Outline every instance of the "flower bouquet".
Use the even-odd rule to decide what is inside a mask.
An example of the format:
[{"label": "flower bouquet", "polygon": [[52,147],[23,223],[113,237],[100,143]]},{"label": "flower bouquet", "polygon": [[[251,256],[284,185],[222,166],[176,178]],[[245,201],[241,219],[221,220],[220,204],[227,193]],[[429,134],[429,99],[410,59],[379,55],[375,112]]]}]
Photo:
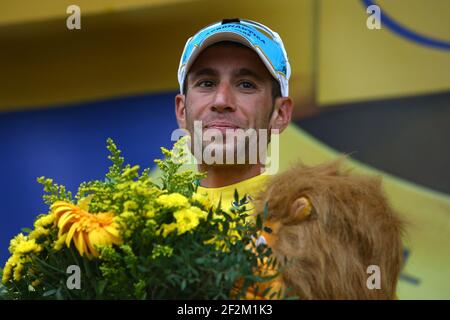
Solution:
[{"label": "flower bouquet", "polygon": [[10,241],[9,251],[11,255],[2,271],[2,283],[0,287],[0,297],[8,299],[207,299],[282,298],[282,292],[273,290],[269,282],[279,275],[278,262],[271,257],[271,250],[267,245],[256,243],[263,226],[261,216],[252,217],[249,213],[247,195],[240,198],[236,191],[230,210],[223,210],[221,204],[212,204],[205,195],[197,193],[198,182],[203,174],[179,170],[185,158],[184,139],[180,139],[170,151],[161,147],[165,160],[155,160],[162,173],[159,181],[151,181],[149,167],[139,174],[139,166],[124,165],[124,159],[112,140],[108,138],[107,145],[112,163],[104,180],[89,181],[81,184],[75,197],[62,186],[45,177],[38,178],[46,193],[43,197],[49,208],[49,213],[38,216],[34,223],[34,229],[26,229]]}]

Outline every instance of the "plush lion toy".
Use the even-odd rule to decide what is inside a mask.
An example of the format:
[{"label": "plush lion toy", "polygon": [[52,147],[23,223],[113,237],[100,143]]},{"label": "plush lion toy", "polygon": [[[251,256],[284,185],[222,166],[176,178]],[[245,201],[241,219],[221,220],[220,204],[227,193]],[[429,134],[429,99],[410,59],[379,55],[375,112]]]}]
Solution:
[{"label": "plush lion toy", "polygon": [[[381,179],[364,175],[357,175],[341,168],[343,159],[317,166],[298,165],[287,171],[274,177],[269,181],[268,188],[255,199],[255,212],[262,214],[264,207],[268,202],[268,218],[266,223],[273,231],[264,233],[264,237],[279,262],[289,259],[283,266],[281,275],[274,283],[276,287],[282,285],[292,289],[292,294],[302,299],[395,299],[396,286],[402,265],[402,250],[401,235],[403,228],[403,222],[390,206],[382,192]],[[370,265],[379,266],[381,287],[369,289],[367,282],[370,275],[367,270]]]}]

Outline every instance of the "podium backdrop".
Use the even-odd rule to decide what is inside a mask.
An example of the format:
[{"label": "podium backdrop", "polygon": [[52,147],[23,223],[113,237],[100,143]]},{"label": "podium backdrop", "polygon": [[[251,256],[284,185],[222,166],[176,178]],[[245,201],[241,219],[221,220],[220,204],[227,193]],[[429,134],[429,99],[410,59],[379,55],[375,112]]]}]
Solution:
[{"label": "podium backdrop", "polygon": [[[35,181],[38,176],[47,176],[76,193],[76,186],[83,181],[102,178],[108,167],[106,139],[112,136],[128,161],[145,167],[153,165],[153,159],[160,156],[159,146],[171,146],[170,135],[177,126],[174,114],[174,97],[177,92],[176,72],[185,40],[200,28],[222,18],[241,17],[260,21],[277,31],[284,40],[293,69],[290,91],[295,103],[293,124],[281,135],[280,168],[285,169],[296,159],[313,164],[332,159],[342,152],[353,154],[352,165],[360,171],[383,176],[385,191],[393,206],[410,222],[404,241],[405,264],[398,290],[399,299],[450,299],[450,179],[448,167],[450,156],[448,145],[450,110],[450,40],[450,2],[413,0],[377,1],[341,0],[216,1],[213,6],[210,1],[152,0],[106,1],[82,0],[76,1],[81,10],[81,30],[67,30],[67,8],[73,1],[35,1],[7,0],[0,3],[0,260],[4,264],[8,256],[8,240],[23,228],[30,227],[35,216],[47,210],[42,201],[42,187]],[[381,30],[367,28],[367,6],[376,4],[381,10]]]}]

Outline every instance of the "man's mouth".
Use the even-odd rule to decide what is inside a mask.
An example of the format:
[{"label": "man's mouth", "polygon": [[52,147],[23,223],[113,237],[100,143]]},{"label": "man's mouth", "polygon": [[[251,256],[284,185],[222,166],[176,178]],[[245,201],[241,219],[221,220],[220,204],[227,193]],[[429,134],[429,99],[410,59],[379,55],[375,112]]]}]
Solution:
[{"label": "man's mouth", "polygon": [[221,131],[224,133],[228,130],[233,130],[240,129],[240,126],[237,125],[230,122],[224,121],[212,121],[204,125],[204,129],[216,129]]}]

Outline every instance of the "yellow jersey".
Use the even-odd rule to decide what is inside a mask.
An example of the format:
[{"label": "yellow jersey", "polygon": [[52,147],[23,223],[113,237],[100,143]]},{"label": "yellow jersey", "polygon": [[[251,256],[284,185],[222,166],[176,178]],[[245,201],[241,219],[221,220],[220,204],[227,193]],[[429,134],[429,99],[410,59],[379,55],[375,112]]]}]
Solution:
[{"label": "yellow jersey", "polygon": [[[227,186],[212,188],[205,187],[199,186],[196,193],[206,194],[210,200],[215,205],[217,205],[221,198],[221,207],[224,211],[228,211],[231,207],[234,200],[234,194],[237,189],[239,196],[240,200],[246,193],[251,197],[255,197],[257,194],[265,189],[267,180],[270,177],[267,175],[261,174],[256,176]],[[250,210],[254,210],[250,203]]]}]

